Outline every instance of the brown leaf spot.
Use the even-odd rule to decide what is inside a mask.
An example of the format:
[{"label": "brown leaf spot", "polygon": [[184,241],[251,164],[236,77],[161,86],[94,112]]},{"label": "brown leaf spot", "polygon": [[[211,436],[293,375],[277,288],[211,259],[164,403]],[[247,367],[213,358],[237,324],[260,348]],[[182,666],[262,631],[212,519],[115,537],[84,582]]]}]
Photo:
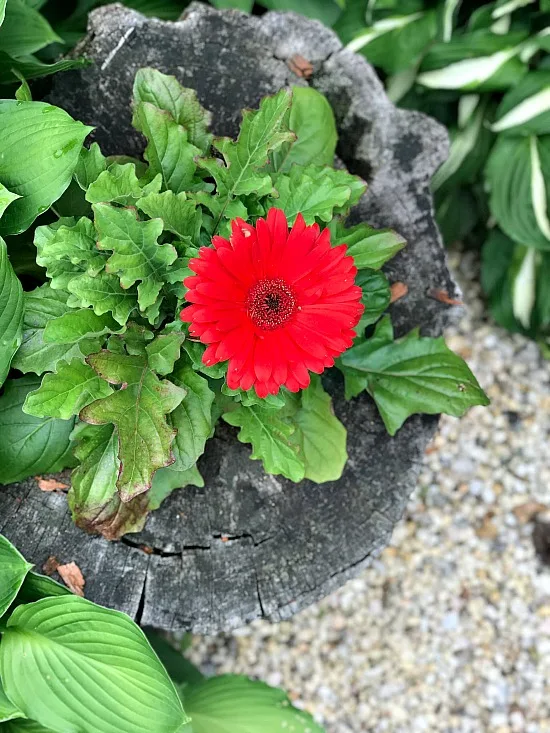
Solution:
[{"label": "brown leaf spot", "polygon": [[59,566],[59,562],[55,556],[50,556],[44,564],[42,568],[44,573],[49,576],[50,576],[56,571]]},{"label": "brown leaf spot", "polygon": [[85,580],[79,567],[73,562],[62,565],[58,565],[57,571],[65,584],[72,592],[79,596],[84,597],[83,589],[85,584]]},{"label": "brown leaf spot", "polygon": [[299,54],[294,54],[291,58],[287,60],[287,66],[296,76],[307,79],[311,77],[314,71],[313,66],[309,61]]},{"label": "brown leaf spot", "polygon": [[391,297],[390,302],[393,303],[402,298],[406,296],[408,292],[408,286],[404,283],[399,281],[392,284],[390,288]]},{"label": "brown leaf spot", "polygon": [[427,291],[427,295],[431,298],[443,303],[447,305],[458,306],[464,305],[463,301],[450,297],[447,291],[443,289],[434,288]]},{"label": "brown leaf spot", "polygon": [[45,479],[40,476],[36,476],[36,481],[37,479],[39,489],[45,492],[67,491],[70,487],[68,485],[61,482],[53,478]]}]

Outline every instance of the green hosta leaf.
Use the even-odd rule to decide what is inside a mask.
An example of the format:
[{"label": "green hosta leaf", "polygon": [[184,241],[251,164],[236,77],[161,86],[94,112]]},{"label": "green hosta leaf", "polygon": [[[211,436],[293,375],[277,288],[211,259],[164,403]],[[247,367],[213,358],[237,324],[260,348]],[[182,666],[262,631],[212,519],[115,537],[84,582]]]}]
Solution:
[{"label": "green hosta leaf", "polygon": [[386,277],[382,272],[370,269],[361,269],[356,277],[355,284],[362,288],[362,302],[365,308],[359,324],[357,328],[358,332],[362,331],[365,327],[376,322],[389,306],[391,298],[390,286]]},{"label": "green hosta leaf", "polygon": [[541,135],[550,133],[550,70],[540,70],[531,72],[506,94],[497,110],[496,119],[491,128],[495,132],[516,135],[528,135],[532,134]]},{"label": "green hosta leaf", "polygon": [[296,430],[295,426],[280,416],[278,411],[254,406],[246,407],[240,403],[236,403],[237,407],[233,411],[224,413],[222,417],[229,424],[240,428],[238,438],[241,443],[251,443],[252,447],[251,459],[261,459],[266,472],[275,475],[281,474],[292,481],[298,482],[304,479],[306,471],[303,458],[299,454],[301,449],[294,441],[292,437]]},{"label": "green hosta leaf", "polygon": [[121,327],[108,313],[100,316],[96,315],[93,310],[86,308],[77,310],[72,310],[59,317],[47,322],[43,335],[44,341],[51,343],[75,343],[83,339],[94,338],[107,334],[120,331]]},{"label": "green hosta leaf", "polygon": [[291,437],[291,441],[299,447],[299,455],[303,459],[305,467],[305,477],[317,483],[334,481],[340,478],[347,460],[346,441],[346,429],[334,414],[330,397],[323,388],[320,377],[312,375],[311,385],[300,393],[300,406],[293,418],[293,422],[296,427],[296,431]]},{"label": "green hosta leaf", "polygon": [[98,252],[96,245],[97,235],[92,222],[87,217],[82,217],[76,222],[72,219],[60,219],[52,225],[41,226],[36,229],[34,240],[38,252],[36,260],[39,265],[46,268],[47,275],[50,279],[52,288],[66,290],[72,279],[84,273],[95,277],[106,265],[106,257]]},{"label": "green hosta leaf", "polygon": [[330,175],[315,178],[307,173],[308,169],[303,169],[298,166],[293,166],[288,174],[279,174],[274,177],[274,184],[279,194],[278,199],[269,199],[267,203],[269,207],[274,206],[283,210],[289,223],[293,223],[300,212],[302,214],[307,224],[312,224],[318,219],[328,223],[332,218],[334,209],[345,205],[351,195],[351,188],[346,185],[334,185]]},{"label": "green hosta leaf", "polygon": [[83,363],[77,359],[73,359],[70,363],[59,363],[54,373],[45,374],[39,389],[27,395],[23,408],[25,413],[39,417],[55,417],[66,420],[75,415],[85,406],[96,400],[109,396],[113,391],[106,381],[97,376],[96,372],[87,364]]},{"label": "green hosta leaf", "polygon": [[491,212],[505,233],[519,243],[525,243],[543,250],[550,250],[550,225],[548,209],[548,200],[550,188],[550,136],[522,138],[499,137],[491,154],[486,171],[488,184],[491,194],[490,202]]},{"label": "green hosta leaf", "polygon": [[0,0],[0,26],[2,25],[5,17],[5,12],[7,0]]},{"label": "green hosta leaf", "polygon": [[465,362],[445,345],[443,338],[421,338],[417,331],[413,331],[398,341],[382,344],[368,340],[353,347],[340,357],[342,364],[365,376],[367,380],[367,391],[374,398],[388,432],[393,436],[408,417],[416,413],[435,414],[443,412],[459,417],[472,405],[488,405],[489,401]]},{"label": "green hosta leaf", "polygon": [[373,64],[382,67],[388,74],[395,74],[405,70],[416,62],[436,36],[437,32],[437,17],[435,11],[427,11],[389,17],[375,22],[372,26],[360,31],[348,44],[347,48],[362,54]]},{"label": "green hosta leaf", "polygon": [[0,386],[4,383],[9,371],[12,358],[22,342],[24,297],[21,284],[12,267],[8,258],[7,248],[4,241],[0,236]]},{"label": "green hosta leaf", "polygon": [[77,162],[82,142],[92,128],[75,121],[63,110],[41,102],[24,102],[5,100],[0,102],[0,128],[2,132],[0,140],[0,178],[5,186],[20,197],[11,203],[0,220],[0,234],[15,234],[26,230],[37,216],[57,200],[68,186]]},{"label": "green hosta leaf", "polygon": [[149,103],[161,110],[168,112],[177,124],[186,130],[188,142],[199,148],[205,154],[211,146],[212,136],[207,130],[211,120],[211,114],[200,106],[195,90],[183,88],[174,76],[165,75],[155,69],[149,68],[142,68],[136,73],[133,92],[135,101]]},{"label": "green hosta leaf", "polygon": [[113,729],[129,733],[176,733],[187,719],[172,683],[138,626],[125,614],[105,609],[76,596],[43,599],[35,603],[18,607],[9,619],[0,648],[0,672],[7,694],[27,716],[55,730],[78,730],[84,733],[112,733]]},{"label": "green hosta leaf", "polygon": [[173,371],[175,362],[179,359],[181,346],[185,337],[184,333],[176,333],[162,334],[158,336],[150,343],[145,346],[145,350],[150,368],[158,374],[164,376],[168,375]]},{"label": "green hosta leaf", "polygon": [[40,379],[36,377],[24,377],[16,380],[8,380],[4,389],[4,393],[0,399],[0,433],[2,437],[0,444],[0,483],[7,484],[21,480],[31,475],[59,471],[71,464],[69,438],[74,424],[73,420],[44,419],[33,417],[22,412],[22,406],[28,393],[40,386]]},{"label": "green hosta leaf", "polygon": [[243,676],[225,675],[211,678],[184,688],[182,692],[186,711],[192,718],[193,733],[257,733],[278,733],[282,730],[287,729],[296,733],[324,733],[323,728],[318,725],[309,714],[293,707],[284,691],[270,687],[263,682],[253,681]]},{"label": "green hosta leaf", "polygon": [[367,268],[376,270],[381,268],[385,263],[396,255],[406,245],[406,241],[397,233],[388,229],[379,230],[362,223],[348,229],[338,222],[334,222],[331,226],[332,234],[331,241],[334,247],[345,243],[348,248],[347,254],[353,256],[356,266],[359,270]]},{"label": "green hosta leaf", "polygon": [[336,125],[332,109],[326,97],[311,87],[292,87],[292,102],[288,119],[288,127],[296,136],[296,140],[292,143],[285,143],[277,150],[273,152],[271,162],[274,170],[284,172],[289,171],[292,164],[304,166],[315,164],[319,166],[332,165],[334,158],[337,140],[337,134]]},{"label": "green hosta leaf", "polygon": [[201,159],[199,162],[216,181],[217,195],[222,198],[224,208],[233,197],[254,193],[259,196],[268,194],[273,190],[270,175],[259,170],[267,164],[269,153],[278,148],[284,143],[294,139],[294,135],[285,129],[284,120],[291,103],[291,95],[289,91],[283,90],[276,95],[263,98],[258,111],[244,110],[240,133],[236,142],[226,138],[217,138],[213,146],[223,155],[225,165],[215,158]]},{"label": "green hosta leaf", "polygon": [[[0,616],[1,618],[16,597],[20,589],[27,574],[32,567],[11,543],[2,535],[0,535]],[[0,684],[0,716],[2,712],[2,690]]]},{"label": "green hosta leaf", "polygon": [[17,719],[4,723],[2,726],[2,733],[55,733],[55,732],[42,726],[38,723],[34,721],[22,719]]},{"label": "green hosta leaf", "polygon": [[[23,717],[23,713],[8,699],[3,689],[2,684],[0,680],[0,723],[4,723],[11,720],[21,718]],[[7,726],[2,725],[0,730],[4,731]]]},{"label": "green hosta leaf", "polygon": [[183,656],[181,651],[178,650],[159,633],[152,628],[145,628],[144,632],[153,648],[158,655],[161,661],[165,667],[171,679],[178,684],[195,684],[201,682],[204,678],[204,676],[197,667],[196,667]]},{"label": "green hosta leaf", "polygon": [[101,272],[101,276],[82,275],[73,279],[69,283],[68,288],[73,297],[75,307],[80,306],[86,308],[91,306],[95,314],[100,316],[110,312],[115,320],[121,325],[125,325],[130,315],[138,306],[138,294],[136,289],[126,289],[121,286],[119,277]]},{"label": "green hosta leaf", "polygon": [[88,423],[100,425],[107,424],[115,425],[118,437],[118,456],[121,463],[117,485],[122,501],[128,501],[139,494],[148,490],[155,470],[172,463],[171,448],[175,433],[167,424],[166,415],[174,410],[181,402],[185,394],[184,390],[165,380],[161,381],[151,370],[145,357],[139,356],[126,356],[103,351],[87,358],[88,362],[99,375],[110,383],[125,386],[113,394],[84,408],[80,414],[81,419]]},{"label": "green hosta leaf", "polygon": [[214,399],[214,392],[209,388],[208,380],[196,373],[192,367],[179,364],[170,379],[179,387],[185,390],[186,394],[181,403],[170,415],[170,423],[177,432],[174,444],[174,452],[176,460],[172,467],[175,471],[184,471],[190,469],[204,451],[206,440],[211,436],[213,429],[212,407]]},{"label": "green hosta leaf", "polygon": [[0,29],[0,47],[5,53],[16,56],[27,56],[36,52],[53,42],[61,42],[60,37],[56,34],[43,16],[22,0],[9,0],[6,9],[5,19]]},{"label": "green hosta leaf", "polygon": [[46,342],[44,338],[45,328],[50,321],[64,315],[69,309],[67,305],[67,293],[60,290],[54,290],[46,284],[32,291],[24,294],[24,300],[23,337],[22,342],[12,361],[12,365],[23,373],[33,372],[37,374],[41,374],[47,371],[54,371],[57,364],[60,360],[69,361],[74,357],[83,359],[83,352],[80,346],[86,351],[87,342],[58,344]]},{"label": "green hosta leaf", "polygon": [[150,183],[143,186],[137,178],[134,162],[125,164],[112,164],[108,169],[101,172],[95,181],[91,183],[86,193],[86,200],[91,203],[113,202],[126,206],[133,205],[140,197],[149,193],[159,193],[162,183],[161,175],[156,176]]},{"label": "green hosta leaf", "polygon": [[36,573],[31,571],[26,576],[21,587],[16,600],[18,604],[33,602],[42,598],[66,595],[70,595],[71,591],[65,586],[48,577]]},{"label": "green hosta leaf", "polygon": [[89,61],[85,58],[75,59],[62,59],[56,62],[50,64],[42,62],[34,56],[14,57],[0,50],[0,84],[13,84],[19,76],[23,76],[27,80],[44,77],[54,73],[83,67],[88,65]]},{"label": "green hosta leaf", "polygon": [[138,303],[142,310],[154,304],[164,282],[176,282],[181,279],[181,273],[177,267],[171,267],[178,256],[176,250],[169,244],[160,245],[157,241],[163,229],[163,222],[159,218],[140,223],[132,210],[116,208],[107,204],[94,204],[95,223],[99,236],[98,249],[114,251],[107,261],[107,272],[119,274],[121,287],[127,289],[139,280],[138,291]]},{"label": "green hosta leaf", "polygon": [[144,134],[148,141],[144,154],[145,159],[149,162],[151,172],[155,174],[162,174],[165,188],[177,193],[187,190],[193,186],[196,167],[195,158],[201,154],[201,150],[189,142],[185,128],[179,125],[168,112],[159,109],[151,103],[141,102],[135,106],[132,124],[136,129]]},{"label": "green hosta leaf", "polygon": [[13,201],[21,197],[20,196],[10,191],[4,186],[0,182],[0,219],[7,208]]},{"label": "green hosta leaf", "polygon": [[74,176],[79,186],[86,191],[98,178],[107,169],[107,160],[103,155],[97,143],[92,143],[91,148],[82,147],[74,173]]},{"label": "green hosta leaf", "polygon": [[434,44],[423,61],[420,73],[417,78],[418,83],[429,88],[441,89],[486,91],[495,91],[508,88],[518,83],[527,70],[527,65],[519,58],[525,36],[521,34],[500,35],[483,31],[476,33],[459,35],[445,43]]},{"label": "green hosta leaf", "polygon": [[187,199],[185,193],[176,194],[172,191],[164,191],[166,192],[146,195],[138,201],[137,207],[152,219],[159,218],[163,220],[163,228],[182,238],[190,237],[193,242],[199,242],[202,215],[196,205],[196,201]]}]

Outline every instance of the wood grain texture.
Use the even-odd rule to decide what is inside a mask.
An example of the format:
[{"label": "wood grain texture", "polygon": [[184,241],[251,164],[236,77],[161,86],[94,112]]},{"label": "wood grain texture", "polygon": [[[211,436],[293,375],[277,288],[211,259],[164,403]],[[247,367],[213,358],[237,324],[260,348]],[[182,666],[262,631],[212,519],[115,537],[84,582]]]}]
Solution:
[{"label": "wood grain texture", "polygon": [[[323,381],[334,396],[335,412],[349,429],[349,462],[341,481],[317,486],[306,481],[298,485],[264,474],[259,464],[249,460],[250,448],[237,442],[233,428],[221,425],[199,464],[207,486],[176,491],[150,518],[144,531],[115,543],[86,535],[72,525],[63,494],[40,492],[32,479],[0,490],[0,528],[39,568],[50,554],[63,563],[75,561],[85,576],[87,598],[125,611],[143,623],[166,629],[187,629],[206,634],[232,629],[261,616],[278,621],[319,599],[361,571],[386,544],[414,486],[424,450],[437,425],[437,418],[415,416],[392,438],[388,437],[373,405],[366,395],[346,404],[339,375],[331,372]],[[395,227],[410,243],[386,270],[391,280],[407,283],[409,293],[391,307],[398,334],[420,324],[424,334],[438,334],[458,310],[428,296],[433,288],[444,289],[452,299],[460,295],[447,269],[445,256],[434,221],[428,180],[447,154],[446,132],[440,125],[419,113],[396,110],[386,97],[378,78],[365,60],[342,48],[334,34],[319,23],[290,14],[269,13],[260,18],[193,4],[180,22],[172,24],[150,19],[116,5],[97,9],[90,17],[90,32],[81,49],[96,62],[88,69],[56,76],[49,100],[96,129],[94,135],[106,153],[142,154],[145,141],[130,128],[132,80],[138,68],[146,64],[175,75],[185,85],[196,88],[202,103],[213,112],[215,133],[235,135],[242,107],[256,107],[263,96],[288,85],[310,84],[327,95],[335,111],[340,135],[338,155],[348,168],[369,181],[369,190],[353,213],[353,220]],[[285,62],[297,54],[309,61],[314,71],[308,79],[294,74]],[[141,550],[140,544],[154,549],[151,555]]]}]

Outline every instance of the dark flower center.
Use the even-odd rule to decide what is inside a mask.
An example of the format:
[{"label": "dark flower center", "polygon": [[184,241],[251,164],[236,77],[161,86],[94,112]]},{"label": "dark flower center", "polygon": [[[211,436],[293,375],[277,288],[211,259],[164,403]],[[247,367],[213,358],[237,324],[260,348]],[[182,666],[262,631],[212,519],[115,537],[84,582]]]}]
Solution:
[{"label": "dark flower center", "polygon": [[281,278],[259,280],[249,291],[246,302],[247,311],[254,324],[263,330],[274,330],[285,324],[294,313],[297,307],[295,294],[292,288]]}]

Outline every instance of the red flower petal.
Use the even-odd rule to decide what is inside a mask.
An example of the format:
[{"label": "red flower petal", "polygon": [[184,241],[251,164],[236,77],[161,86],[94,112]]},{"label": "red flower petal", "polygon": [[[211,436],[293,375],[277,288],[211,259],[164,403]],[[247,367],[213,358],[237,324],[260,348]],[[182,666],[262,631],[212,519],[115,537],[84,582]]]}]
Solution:
[{"label": "red flower petal", "polygon": [[189,332],[207,345],[202,361],[209,365],[228,360],[227,384],[230,388],[247,390],[253,387],[260,398],[277,393],[282,385],[294,393],[310,385],[310,371],[318,373],[334,364],[334,359],[350,346],[363,311],[361,289],[354,284],[356,270],[352,256],[348,256],[346,246],[331,247],[329,229],[320,232],[318,225],[307,226],[299,213],[290,232],[284,212],[271,208],[266,219],[259,219],[254,227],[240,219],[232,221],[230,240],[217,236],[213,238],[213,248],[201,247],[198,257],[191,260],[188,267],[196,274],[185,279],[188,305],[181,313],[182,320],[190,323]]}]

